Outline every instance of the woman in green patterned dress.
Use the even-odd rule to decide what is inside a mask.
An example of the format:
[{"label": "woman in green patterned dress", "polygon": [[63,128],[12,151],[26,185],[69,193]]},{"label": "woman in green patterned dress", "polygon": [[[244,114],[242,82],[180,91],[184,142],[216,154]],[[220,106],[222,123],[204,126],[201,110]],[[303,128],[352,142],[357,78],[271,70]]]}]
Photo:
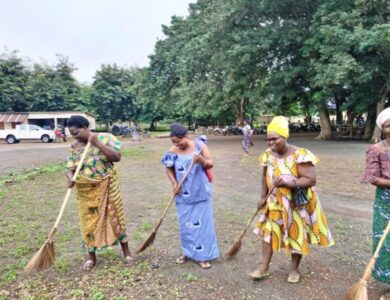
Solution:
[{"label": "woman in green patterned dress", "polygon": [[[374,204],[373,221],[373,250],[374,252],[384,231],[390,219],[390,108],[387,108],[378,115],[377,122],[378,127],[381,128],[386,138],[380,142],[369,147],[366,154],[366,168],[362,180],[363,183],[370,183],[376,186],[376,195]],[[377,259],[372,273],[373,277],[379,281],[390,284],[390,235],[386,239]]]},{"label": "woman in green patterned dress", "polygon": [[[132,265],[133,259],[129,250],[127,239],[123,206],[122,200],[116,173],[114,169],[113,162],[118,162],[121,158],[120,148],[121,144],[113,135],[104,133],[96,134],[89,130],[89,123],[87,119],[81,116],[72,116],[68,121],[69,130],[75,141],[71,146],[68,157],[66,173],[69,187],[75,186],[80,223],[80,229],[83,241],[88,251],[88,256],[83,265],[84,270],[91,270],[96,264],[96,251],[120,242],[127,265]],[[91,148],[87,154],[84,162],[76,181],[71,180],[87,142],[91,142]]]}]

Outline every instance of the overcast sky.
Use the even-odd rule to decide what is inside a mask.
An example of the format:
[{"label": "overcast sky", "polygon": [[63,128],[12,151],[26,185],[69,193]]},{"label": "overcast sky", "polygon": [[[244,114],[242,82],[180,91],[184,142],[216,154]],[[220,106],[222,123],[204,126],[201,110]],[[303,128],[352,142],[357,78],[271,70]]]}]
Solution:
[{"label": "overcast sky", "polygon": [[163,38],[161,31],[161,24],[169,25],[172,15],[183,16],[188,15],[188,5],[197,1],[194,0],[54,0],[0,0],[0,52],[4,52],[6,47],[9,51],[18,50],[21,56],[31,58],[34,62],[43,60],[51,64],[56,62],[56,54],[62,54],[68,56],[78,69],[75,73],[78,80],[82,82],[91,82],[95,71],[104,63],[116,63],[120,65],[137,66],[144,66],[148,64],[148,55],[152,53],[157,38]]}]

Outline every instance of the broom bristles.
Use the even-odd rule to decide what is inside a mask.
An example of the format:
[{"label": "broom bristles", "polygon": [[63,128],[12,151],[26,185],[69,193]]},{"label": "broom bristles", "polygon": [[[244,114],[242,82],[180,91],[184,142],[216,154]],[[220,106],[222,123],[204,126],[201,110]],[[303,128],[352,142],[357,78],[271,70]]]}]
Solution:
[{"label": "broom bristles", "polygon": [[354,284],[346,294],[346,298],[349,300],[368,300],[367,288],[367,284],[366,281],[362,280],[355,284]]},{"label": "broom bristles", "polygon": [[241,249],[241,240],[240,240],[236,242],[235,242],[228,252],[226,254],[227,258],[233,258]]},{"label": "broom bristles", "polygon": [[34,255],[25,268],[25,272],[28,273],[32,273],[41,271],[53,265],[55,257],[54,244],[53,240],[47,240],[41,247],[38,252]]},{"label": "broom bristles", "polygon": [[151,245],[152,245],[155,239],[156,235],[156,231],[154,231],[136,251],[135,254],[139,254],[140,253],[146,249]]}]

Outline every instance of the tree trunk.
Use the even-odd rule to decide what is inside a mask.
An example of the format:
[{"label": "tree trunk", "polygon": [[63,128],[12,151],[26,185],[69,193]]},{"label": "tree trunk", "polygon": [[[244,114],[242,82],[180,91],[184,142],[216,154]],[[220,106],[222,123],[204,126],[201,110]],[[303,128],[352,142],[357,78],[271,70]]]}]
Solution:
[{"label": "tree trunk", "polygon": [[341,107],[344,101],[342,100],[344,99],[336,98],[335,102],[336,106],[336,124],[342,124],[343,122],[343,114],[341,110]]},{"label": "tree trunk", "polygon": [[153,119],[150,124],[149,131],[154,131],[156,128],[155,120]]},{"label": "tree trunk", "polygon": [[331,138],[332,136],[331,122],[330,121],[329,112],[327,108],[325,107],[323,107],[319,110],[320,122],[321,129],[320,134],[315,138],[318,140],[325,140]]},{"label": "tree trunk", "polygon": [[238,126],[242,126],[243,124],[244,119],[245,101],[244,99],[241,99],[238,107],[238,104],[236,107],[237,116],[236,114],[236,125]]},{"label": "tree trunk", "polygon": [[[371,142],[374,143],[378,143],[381,139],[381,133],[382,133],[381,129],[377,126],[376,125],[373,134],[371,138]],[[384,109],[385,100],[386,96],[386,92],[381,95],[380,101],[377,103],[376,108],[376,116],[378,116],[380,112]]]},{"label": "tree trunk", "polygon": [[365,123],[364,128],[363,139],[368,141],[373,134],[375,126],[376,108],[375,106],[371,106],[368,112],[367,113],[367,119]]}]

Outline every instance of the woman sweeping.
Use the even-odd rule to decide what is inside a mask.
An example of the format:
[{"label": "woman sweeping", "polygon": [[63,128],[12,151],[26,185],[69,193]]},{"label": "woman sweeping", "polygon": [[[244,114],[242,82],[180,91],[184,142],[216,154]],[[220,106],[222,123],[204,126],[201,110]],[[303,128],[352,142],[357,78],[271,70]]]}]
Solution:
[{"label": "woman sweeping", "polygon": [[[213,161],[209,150],[206,144],[199,139],[192,141],[187,134],[187,129],[180,124],[172,124],[170,134],[173,145],[164,155],[161,161],[166,168],[166,173],[169,179],[172,184],[174,193],[178,192],[176,198],[176,202],[181,242],[182,254],[175,262],[179,264],[184,264],[190,259],[198,263],[201,268],[206,269],[211,267],[209,261],[218,258],[220,254],[218,247],[215,229],[213,220],[212,195],[211,187],[206,176],[205,169],[209,169],[213,167]],[[179,192],[177,191],[178,183],[186,172],[190,166],[193,160],[194,164]]]},{"label": "woman sweeping", "polygon": [[[259,158],[260,164],[263,168],[262,177],[262,199],[259,203],[259,207],[262,207],[261,216],[256,226],[255,233],[263,237],[262,250],[262,262],[260,269],[248,274],[254,279],[264,279],[270,276],[269,267],[273,252],[278,252],[284,247],[287,255],[291,255],[291,265],[287,281],[294,284],[300,280],[300,274],[298,269],[302,256],[307,255],[309,251],[309,244],[318,244],[322,246],[329,246],[334,244],[328,226],[316,193],[313,187],[316,183],[315,164],[320,160],[308,150],[291,145],[287,141],[289,134],[288,120],[280,116],[273,119],[267,128],[267,143],[269,147]],[[270,198],[264,199],[271,187],[275,187]]]},{"label": "woman sweeping", "polygon": [[[126,235],[125,221],[122,200],[116,173],[114,169],[113,162],[118,162],[121,158],[120,148],[121,144],[115,137],[110,134],[98,134],[94,133],[89,130],[89,121],[85,118],[81,116],[72,116],[68,121],[69,130],[75,141],[72,145],[68,156],[67,167],[67,171],[68,187],[75,185],[80,223],[80,228],[83,241],[88,251],[88,256],[83,265],[84,270],[91,270],[96,264],[96,251],[120,242],[127,265],[132,265],[133,259],[129,250]],[[88,154],[87,155],[78,177],[75,182],[72,179],[73,174],[79,162],[82,152],[88,141],[92,144]]]},{"label": "woman sweeping", "polygon": [[[382,129],[385,139],[378,143],[369,147],[366,154],[366,168],[362,178],[362,182],[373,184],[376,188],[376,195],[374,204],[373,221],[373,249],[375,250],[384,231],[390,219],[390,108],[387,108],[379,114],[376,122],[378,127]],[[374,268],[372,272],[372,276],[379,281],[385,283],[390,284],[390,236],[388,236],[385,241],[379,254]]]}]

